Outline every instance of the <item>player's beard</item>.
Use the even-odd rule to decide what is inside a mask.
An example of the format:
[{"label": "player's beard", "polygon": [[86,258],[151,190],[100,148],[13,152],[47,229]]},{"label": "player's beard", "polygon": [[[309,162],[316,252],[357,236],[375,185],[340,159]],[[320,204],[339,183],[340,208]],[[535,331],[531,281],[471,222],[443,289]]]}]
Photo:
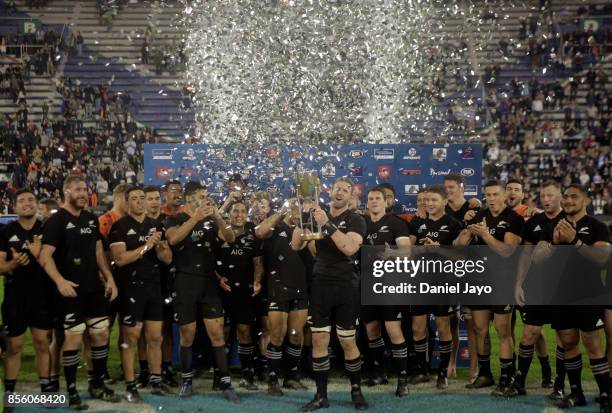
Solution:
[{"label": "player's beard", "polygon": [[77,210],[81,210],[85,208],[87,204],[86,201],[84,206],[79,205],[79,200],[82,198],[69,198],[69,200],[68,201],[72,208],[76,209]]}]

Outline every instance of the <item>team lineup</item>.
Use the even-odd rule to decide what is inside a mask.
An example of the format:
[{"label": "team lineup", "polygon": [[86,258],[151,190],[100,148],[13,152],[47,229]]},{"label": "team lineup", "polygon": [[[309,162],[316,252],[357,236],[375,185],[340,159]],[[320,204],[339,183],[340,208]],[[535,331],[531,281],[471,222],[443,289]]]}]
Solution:
[{"label": "team lineup", "polygon": [[[438,184],[418,190],[416,215],[394,215],[395,189],[387,183],[367,188],[366,208],[362,210],[353,181],[339,177],[331,187],[329,206],[294,198],[276,201],[266,192],[251,193],[239,174],[229,179],[225,201],[218,207],[201,183],[169,181],[163,187],[118,185],[113,191],[113,209],[99,217],[88,211],[88,192],[83,176],[70,175],[64,179],[62,205],[39,201],[30,189],[17,190],[13,207],[18,217],[0,231],[0,268],[5,284],[2,318],[8,343],[4,374],[5,393],[15,393],[27,329],[31,332],[41,393],[60,392],[60,374],[63,370],[71,410],[87,410],[77,388],[77,369],[82,357],[87,364],[89,396],[108,402],[141,402],[140,390],[147,388],[155,395],[194,396],[194,350],[205,334],[213,367],[213,387],[233,404],[242,400],[232,383],[227,348],[232,336],[237,339],[241,373],[239,389],[259,391],[258,381],[264,381],[268,395],[280,397],[289,390],[308,390],[304,377],[307,373],[317,386],[313,399],[300,407],[303,412],[330,407],[327,391],[331,365],[329,347],[338,343],[354,409],[365,410],[370,407],[362,390],[362,362],[367,359],[367,386],[388,384],[384,353],[390,354],[396,386],[395,397],[409,397],[409,386],[432,381],[437,391],[447,391],[457,360],[459,318],[465,320],[470,358],[468,389],[493,387],[492,396],[511,398],[526,394],[525,383],[535,353],[542,366],[542,387],[550,389],[550,402],[561,408],[587,405],[581,382],[583,344],[598,388],[600,412],[610,413],[610,366],[612,362],[612,306],[551,306],[525,305],[526,266],[518,266],[513,305],[375,305],[362,305],[359,256],[362,246],[394,246],[398,254],[418,248],[435,251],[442,246],[483,245],[504,259],[513,255],[519,245],[528,246],[521,259],[542,262],[551,256],[553,245],[573,246],[587,269],[592,261],[607,262],[612,250],[609,227],[586,213],[591,198],[583,186],[572,184],[562,189],[554,180],[542,183],[539,193],[541,211],[524,206],[521,180],[489,181],[483,186],[484,202],[464,198],[465,178],[450,173]],[[110,388],[107,361],[111,347],[109,332],[115,322],[120,326],[118,344],[125,389],[121,397]],[[429,318],[435,315],[440,363],[434,378],[430,374]],[[407,295],[433,293],[436,285],[405,283],[380,293]],[[179,326],[180,381],[175,376],[172,363],[173,323]],[[492,377],[490,323],[498,340],[500,378]],[[542,330],[547,323],[556,331],[556,343],[546,343]],[[547,345],[556,345],[555,378],[547,354]],[[485,294],[490,287],[464,284],[474,294]],[[514,334],[517,312],[523,321],[523,331]],[[459,285],[450,284],[441,293],[452,294]],[[320,228],[321,234],[312,234],[312,228]]]}]

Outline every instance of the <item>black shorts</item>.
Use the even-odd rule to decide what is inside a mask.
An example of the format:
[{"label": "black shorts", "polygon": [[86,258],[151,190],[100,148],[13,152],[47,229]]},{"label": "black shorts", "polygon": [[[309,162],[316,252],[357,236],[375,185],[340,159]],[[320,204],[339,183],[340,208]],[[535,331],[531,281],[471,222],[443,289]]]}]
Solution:
[{"label": "black shorts", "polygon": [[495,314],[511,314],[513,311],[513,305],[495,305],[491,306],[487,305],[468,305],[472,313],[476,311],[481,311],[485,310],[490,311]]},{"label": "black shorts", "polygon": [[53,327],[52,292],[51,288],[32,288],[31,284],[25,284],[23,285],[17,285],[5,286],[4,297],[1,308],[2,318],[6,333],[10,337],[16,337],[25,333],[28,328],[35,328],[44,330],[48,330]]},{"label": "black shorts", "polygon": [[578,329],[585,332],[594,331],[603,327],[603,323],[604,307],[600,306],[561,306],[556,308],[552,315],[552,329],[558,330]]},{"label": "black shorts", "polygon": [[358,280],[345,281],[343,282],[322,280],[320,275],[315,275],[312,285],[310,308],[312,328],[316,329],[331,328],[331,320],[334,319],[337,327],[343,330],[355,330],[358,324],[360,305],[360,285]]},{"label": "black shorts", "polygon": [[196,275],[177,271],[174,286],[176,295],[173,302],[175,317],[180,325],[185,325],[194,322],[199,319],[214,319],[224,317],[224,311],[221,296],[221,291],[217,279],[212,275]]},{"label": "black shorts", "polygon": [[62,297],[61,299],[63,326],[63,330],[68,330],[85,322],[89,319],[107,317],[107,310],[108,302],[105,296],[105,290],[98,290],[98,291],[86,293],[80,293],[75,297]]},{"label": "black shorts", "polygon": [[232,325],[240,324],[249,325],[254,325],[259,312],[261,312],[264,304],[261,298],[252,297],[253,292],[251,288],[240,288],[233,286],[231,292],[223,292],[223,307],[225,311],[225,325]]},{"label": "black shorts", "polygon": [[145,321],[163,321],[163,302],[160,283],[156,281],[149,280],[147,281],[137,281],[123,284],[120,289],[120,307],[119,312],[121,319],[121,324],[127,326],[135,326],[137,323]]},{"label": "black shorts", "polygon": [[524,324],[528,325],[537,326],[542,326],[546,324],[551,324],[553,316],[556,307],[548,306],[531,305],[533,306],[526,306],[522,307],[521,316]]},{"label": "black shorts", "polygon": [[395,306],[391,305],[387,306],[377,305],[362,305],[360,308],[360,322],[367,323],[374,321],[401,321],[405,316],[409,315],[409,306]]},{"label": "black shorts", "polygon": [[410,314],[413,316],[419,316],[432,314],[436,317],[442,317],[449,316],[457,312],[456,306],[452,305],[433,305],[429,306],[425,305],[415,305],[410,307]]},{"label": "black shorts", "polygon": [[267,312],[283,312],[288,313],[292,311],[304,310],[308,308],[308,296],[305,289],[298,289],[286,286],[281,283],[270,283],[268,287],[267,308]]}]

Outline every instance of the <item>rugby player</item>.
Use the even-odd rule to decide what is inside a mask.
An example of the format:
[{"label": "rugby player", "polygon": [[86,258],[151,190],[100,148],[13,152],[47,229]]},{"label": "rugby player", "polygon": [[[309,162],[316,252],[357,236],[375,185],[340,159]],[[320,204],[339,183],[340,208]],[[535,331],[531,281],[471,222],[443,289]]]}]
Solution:
[{"label": "rugby player", "polygon": [[4,298],[2,304],[2,316],[8,343],[8,349],[4,359],[4,392],[14,392],[18,375],[21,365],[21,359],[25,338],[25,332],[29,328],[32,335],[32,342],[36,358],[36,368],[38,372],[41,392],[53,391],[49,376],[50,359],[49,348],[49,333],[52,326],[52,306],[51,293],[53,285],[38,262],[41,249],[42,224],[37,218],[37,199],[30,189],[20,189],[15,192],[13,199],[14,210],[18,218],[4,226],[0,232],[0,274],[4,274]]},{"label": "rugby player", "polygon": [[[415,384],[428,381],[427,362],[428,351],[427,326],[430,312],[434,314],[438,330],[440,358],[440,366],[436,384],[437,389],[448,389],[448,368],[452,351],[452,338],[450,326],[450,315],[455,312],[455,307],[451,305],[436,305],[430,306],[420,305],[411,307],[413,338],[417,357],[418,367],[417,374],[411,379],[411,383]],[[424,189],[425,205],[427,218],[419,219],[421,223],[415,231],[410,233],[410,240],[413,245],[430,246],[444,245],[448,246],[453,244],[461,232],[463,226],[460,222],[448,215],[445,211],[447,204],[447,194],[443,185],[434,185]]]},{"label": "rugby player", "polygon": [[[497,180],[490,180],[484,186],[485,198],[488,209],[479,212],[470,221],[457,240],[457,245],[467,245],[471,243],[478,245],[488,245],[494,252],[503,257],[510,257],[521,242],[524,223],[523,218],[506,205],[506,199],[505,186]],[[485,344],[492,314],[495,327],[499,340],[499,351],[501,374],[499,384],[492,394],[498,396],[504,395],[510,385],[513,374],[513,342],[511,334],[511,321],[512,305],[480,306],[470,306],[477,338],[479,373],[475,381],[465,387],[470,388],[480,388],[494,385],[490,364],[490,352],[486,350]]]},{"label": "rugby player", "polygon": [[[366,232],[366,227],[364,219],[348,209],[348,203],[354,190],[354,183],[349,178],[339,178],[332,187],[330,211],[329,215],[318,205],[314,205],[313,217],[324,230],[327,235],[325,239],[309,242],[309,247],[316,255],[311,294],[311,302],[313,354],[312,362],[317,391],[312,401],[302,407],[302,411],[311,411],[330,406],[327,395],[328,374],[330,367],[328,348],[332,328],[331,321],[335,319],[337,335],[344,353],[345,367],[351,383],[351,396],[354,407],[359,410],[367,409],[368,405],[361,391],[361,357],[355,337],[360,304],[360,286],[359,277],[353,257],[359,250]],[[301,249],[308,244],[304,242],[292,248]]]},{"label": "rugby player", "polygon": [[[160,265],[162,296],[164,305],[163,308],[163,323],[162,332],[163,336],[162,347],[162,382],[168,386],[173,387],[178,387],[178,382],[176,381],[172,364],[173,332],[172,326],[174,321],[173,299],[172,295],[174,270],[171,265]],[[167,216],[161,212],[161,194],[160,189],[156,186],[147,186],[143,188],[145,195],[145,212],[148,217],[159,222],[164,227]],[[139,343],[139,356],[141,372],[145,364],[149,365],[146,360],[146,350],[142,351],[144,346],[141,344],[142,340]]]},{"label": "rugby player", "polygon": [[224,292],[223,297],[226,316],[226,322],[228,326],[235,326],[239,344],[238,352],[242,371],[242,379],[239,385],[249,390],[257,390],[258,388],[254,381],[253,361],[254,349],[252,330],[257,316],[258,296],[261,292],[264,272],[262,243],[255,235],[255,225],[251,222],[247,222],[247,207],[243,201],[236,202],[229,207],[229,217],[232,234],[232,238],[227,238],[225,233],[219,232],[216,246],[217,272],[220,286]]},{"label": "rugby player", "polygon": [[[548,360],[546,344],[543,338],[543,325],[551,323],[552,307],[537,305],[524,306],[523,316],[523,333],[519,344],[518,367],[512,386],[507,396],[526,394],[525,389],[525,382],[533,356],[535,350],[537,349],[540,362],[542,366],[542,387],[547,388],[551,375],[551,370]],[[540,202],[543,208],[543,212],[537,213],[525,223],[523,243],[528,246],[537,245],[544,230],[550,225],[554,225],[566,215],[561,208],[561,194],[559,184],[555,181],[550,180],[543,183],[540,189]],[[527,259],[527,266],[521,261],[515,287],[515,300],[521,307],[525,305],[525,296],[523,285],[528,273],[528,265],[532,248],[526,247],[520,260]],[[562,398],[565,374],[563,348],[558,345],[556,352],[556,378],[551,395]],[[513,193],[522,194],[520,182],[509,181],[506,187],[510,187]],[[514,203],[509,197],[507,203],[511,208]]]},{"label": "rugby player", "polygon": [[[408,306],[369,306],[361,305],[361,320],[365,326],[368,339],[368,354],[376,371],[372,380],[382,384],[384,377],[384,359],[385,343],[382,335],[381,326],[383,322],[391,343],[391,351],[397,371],[398,379],[396,395],[402,397],[408,395],[408,351],[402,328],[402,318],[408,314]],[[407,226],[405,222],[386,210],[385,189],[379,186],[368,189],[367,197],[366,234],[364,245],[371,245],[409,247],[411,245]]]},{"label": "rugby player", "polygon": [[[92,397],[113,402],[119,401],[113,391],[104,384],[108,351],[109,322],[107,312],[108,301],[117,298],[117,289],[103,247],[97,217],[84,209],[88,206],[88,195],[86,183],[82,176],[72,175],[64,179],[63,190],[65,201],[59,211],[50,217],[44,227],[43,243],[40,261],[46,272],[56,285],[59,292],[62,296],[61,302],[65,335],[62,351],[62,358],[69,397],[69,406],[74,409],[83,409],[87,407],[81,400],[76,387],[76,378],[79,361],[78,352],[86,328],[91,338],[91,353],[94,372],[94,376],[89,390]],[[100,279],[99,272],[104,278]]]},{"label": "rugby player", "polygon": [[296,228],[301,213],[294,198],[286,201],[278,213],[274,213],[259,224],[255,229],[256,236],[264,240],[263,244],[265,267],[267,276],[268,300],[268,320],[270,332],[270,342],[266,345],[269,370],[268,393],[272,395],[283,395],[278,380],[283,352],[283,341],[287,336],[287,344],[285,349],[287,370],[283,384],[284,388],[300,390],[308,389],[299,381],[298,368],[302,350],[303,334],[307,316],[308,302],[306,279],[306,268],[299,254],[291,248],[292,244],[300,244],[301,229]]},{"label": "rugby player", "polygon": [[[577,249],[581,262],[572,264],[584,270],[579,281],[574,278],[575,274],[564,274],[570,279],[560,279],[560,285],[568,285],[572,291],[580,291],[582,287],[590,288],[591,291],[603,288],[600,276],[600,266],[609,260],[612,249],[608,227],[597,219],[587,215],[587,207],[591,200],[585,188],[577,183],[567,187],[563,194],[562,206],[565,217],[550,225],[545,229],[533,254],[535,262],[541,262],[542,258],[552,254],[551,245],[572,245]],[[589,357],[591,368],[599,389],[600,412],[610,413],[610,396],[609,368],[606,356],[601,346],[599,330],[603,327],[604,306],[584,305],[578,306],[566,305],[555,308],[552,319],[552,326],[558,333],[565,352],[565,368],[570,384],[570,394],[555,403],[561,408],[586,405],[586,401],[582,388],[581,380],[582,360],[579,345],[581,339]]]},{"label": "rugby player", "polygon": [[196,319],[202,317],[208,335],[211,341],[215,366],[219,369],[221,386],[225,399],[238,403],[239,399],[231,385],[231,381],[225,348],[225,342],[223,330],[224,320],[224,313],[220,293],[215,274],[215,264],[214,245],[218,230],[227,240],[234,240],[234,232],[227,226],[209,198],[204,187],[195,181],[185,185],[185,211],[166,219],[166,237],[172,249],[176,267],[175,286],[176,297],[174,307],[180,330],[180,347],[182,382],[179,397],[189,397],[193,395],[192,347],[196,332]]},{"label": "rugby player", "polygon": [[130,402],[141,401],[134,378],[134,356],[143,327],[146,340],[147,358],[151,373],[150,380],[153,394],[162,395],[170,393],[162,383],[161,370],[161,355],[163,308],[161,289],[160,265],[163,263],[167,265],[172,261],[172,253],[163,237],[163,229],[161,223],[145,216],[145,193],[141,187],[129,187],[125,192],[128,214],[116,222],[112,227],[109,239],[112,257],[118,268],[118,279],[120,295],[120,303],[119,307],[124,341],[121,350],[121,355],[126,385],[126,400]]}]

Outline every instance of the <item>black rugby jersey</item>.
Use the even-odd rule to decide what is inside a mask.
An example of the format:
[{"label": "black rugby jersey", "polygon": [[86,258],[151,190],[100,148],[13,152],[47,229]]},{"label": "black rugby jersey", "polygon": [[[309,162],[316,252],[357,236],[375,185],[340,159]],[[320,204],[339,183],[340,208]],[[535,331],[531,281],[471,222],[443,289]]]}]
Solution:
[{"label": "black rugby jersey", "polygon": [[[193,228],[191,232],[179,243],[171,247],[173,252],[173,262],[177,271],[197,275],[214,276],[215,263],[214,246],[217,236],[218,228],[212,219],[207,218],[198,222]],[[165,229],[179,227],[191,218],[187,213],[180,213],[173,216],[168,216],[165,221]]]},{"label": "black rugby jersey", "polygon": [[18,253],[27,253],[29,257],[29,264],[25,266],[18,266],[12,273],[4,274],[4,280],[5,286],[20,285],[40,286],[41,282],[45,282],[44,286],[48,287],[50,279],[26,246],[26,241],[32,243],[35,236],[41,236],[43,233],[43,228],[40,221],[36,220],[32,228],[28,230],[22,227],[18,221],[13,221],[5,225],[0,231],[0,251],[6,252],[6,261],[11,261],[13,258],[12,248]]},{"label": "black rugby jersey", "polygon": [[233,243],[226,242],[217,237],[215,245],[216,270],[219,275],[228,278],[230,287],[245,288],[250,288],[254,280],[254,267],[253,258],[263,256],[263,250],[262,241],[255,237],[254,229],[255,225],[251,222],[247,222],[243,233],[237,237]]},{"label": "black rugby jersey", "polygon": [[[144,218],[143,222],[139,222],[131,216],[127,215],[113,224],[109,237],[109,246],[118,243],[125,243],[127,251],[134,250],[144,245],[154,231],[161,232],[163,237],[163,228],[159,221],[146,217]],[[160,282],[160,263],[154,247],[143,254],[142,257],[133,262],[122,267],[117,270],[121,282],[134,281],[149,281]]]},{"label": "black rugby jersey", "polygon": [[57,213],[53,214],[44,225],[43,234],[43,243],[56,248],[53,255],[58,271],[64,278],[77,284],[76,293],[94,292],[105,289],[99,275],[99,270],[96,258],[96,243],[103,238],[99,231],[98,218],[91,212],[82,210],[78,216],[74,216],[64,208],[60,208]]},{"label": "black rugby jersey", "polygon": [[[339,250],[333,240],[329,236],[321,240],[316,240],[316,248],[317,254],[313,272],[316,278],[331,281],[342,281],[353,280],[359,277],[356,262],[354,257],[349,257]],[[352,211],[348,210],[336,217],[329,216],[329,221],[337,227],[339,231],[344,233],[353,232],[359,234],[363,239],[366,234],[366,224],[364,218]]]}]

